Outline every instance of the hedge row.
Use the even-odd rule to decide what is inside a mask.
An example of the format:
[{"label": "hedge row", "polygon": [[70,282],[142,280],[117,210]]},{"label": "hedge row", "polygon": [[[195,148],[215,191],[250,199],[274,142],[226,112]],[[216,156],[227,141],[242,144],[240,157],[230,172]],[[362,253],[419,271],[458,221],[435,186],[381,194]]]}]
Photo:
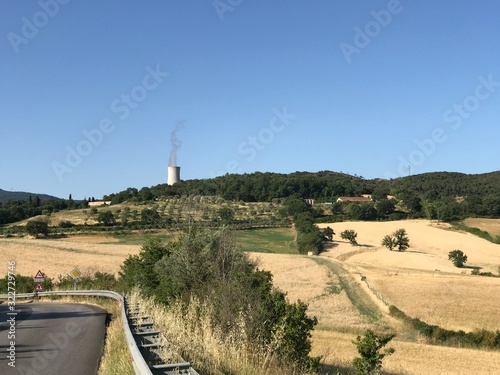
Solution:
[{"label": "hedge row", "polygon": [[500,331],[498,330],[495,332],[483,329],[470,332],[466,332],[461,330],[457,331],[444,329],[436,325],[431,325],[417,318],[412,318],[407,315],[396,307],[391,305],[389,309],[390,311],[390,315],[403,321],[428,339],[431,344],[458,347],[483,348],[494,349],[500,349]]}]

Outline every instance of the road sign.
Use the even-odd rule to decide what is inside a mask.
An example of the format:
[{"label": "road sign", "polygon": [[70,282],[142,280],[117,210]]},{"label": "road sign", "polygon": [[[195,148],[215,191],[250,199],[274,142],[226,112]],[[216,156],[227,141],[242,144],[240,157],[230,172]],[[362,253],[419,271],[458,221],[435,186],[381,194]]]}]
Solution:
[{"label": "road sign", "polygon": [[35,291],[38,292],[43,292],[44,289],[42,284],[39,282],[38,282],[35,287]]},{"label": "road sign", "polygon": [[41,283],[45,281],[45,277],[43,273],[39,270],[36,274],[34,278],[34,282],[37,283]]},{"label": "road sign", "polygon": [[70,272],[70,275],[75,279],[77,279],[81,274],[81,272],[76,268],[74,269]]}]

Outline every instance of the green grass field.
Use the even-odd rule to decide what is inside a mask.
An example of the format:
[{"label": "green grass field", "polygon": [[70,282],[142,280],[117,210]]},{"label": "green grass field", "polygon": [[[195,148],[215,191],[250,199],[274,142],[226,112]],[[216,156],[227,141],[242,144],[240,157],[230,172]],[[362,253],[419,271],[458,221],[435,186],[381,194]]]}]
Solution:
[{"label": "green grass field", "polygon": [[[294,243],[295,235],[295,231],[291,228],[271,228],[267,229],[258,229],[238,230],[232,231],[238,244],[244,251],[251,252],[280,253],[285,254],[297,254],[296,244]],[[177,234],[174,232],[159,230],[160,231],[142,232],[133,232],[113,233],[111,236],[115,241],[104,242],[112,245],[144,245],[149,239],[154,238],[167,242],[174,239]]]},{"label": "green grass field", "polygon": [[113,238],[118,240],[118,242],[114,241],[106,242],[114,245],[143,245],[149,240],[153,238],[158,239],[164,242],[167,242],[174,239],[175,233],[163,231],[153,231],[149,232],[132,232],[114,233],[112,236]]},{"label": "green grass field", "polygon": [[239,230],[233,232],[239,245],[241,246],[244,251],[251,252],[278,253],[285,254],[297,254],[296,244],[294,243],[295,235],[295,231],[291,228],[271,228],[267,229],[261,229]]}]

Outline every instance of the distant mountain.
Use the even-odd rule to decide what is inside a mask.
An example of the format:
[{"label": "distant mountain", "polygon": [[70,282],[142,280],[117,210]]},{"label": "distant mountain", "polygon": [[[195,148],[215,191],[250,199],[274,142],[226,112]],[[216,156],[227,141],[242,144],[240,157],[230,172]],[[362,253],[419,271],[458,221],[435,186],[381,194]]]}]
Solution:
[{"label": "distant mountain", "polygon": [[29,197],[35,198],[37,196],[42,200],[61,200],[60,198],[52,196],[45,194],[41,194],[25,192],[13,192],[7,191],[0,189],[0,202],[5,202],[15,200],[29,200]]}]

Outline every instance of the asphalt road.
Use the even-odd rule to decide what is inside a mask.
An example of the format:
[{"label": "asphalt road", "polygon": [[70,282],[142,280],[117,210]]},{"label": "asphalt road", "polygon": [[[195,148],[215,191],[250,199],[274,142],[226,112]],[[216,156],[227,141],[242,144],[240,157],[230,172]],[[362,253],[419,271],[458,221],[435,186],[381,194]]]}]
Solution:
[{"label": "asphalt road", "polygon": [[16,305],[16,315],[11,315],[6,302],[0,305],[0,375],[96,375],[105,337],[105,329],[106,311],[91,305],[60,303],[20,303]]}]

